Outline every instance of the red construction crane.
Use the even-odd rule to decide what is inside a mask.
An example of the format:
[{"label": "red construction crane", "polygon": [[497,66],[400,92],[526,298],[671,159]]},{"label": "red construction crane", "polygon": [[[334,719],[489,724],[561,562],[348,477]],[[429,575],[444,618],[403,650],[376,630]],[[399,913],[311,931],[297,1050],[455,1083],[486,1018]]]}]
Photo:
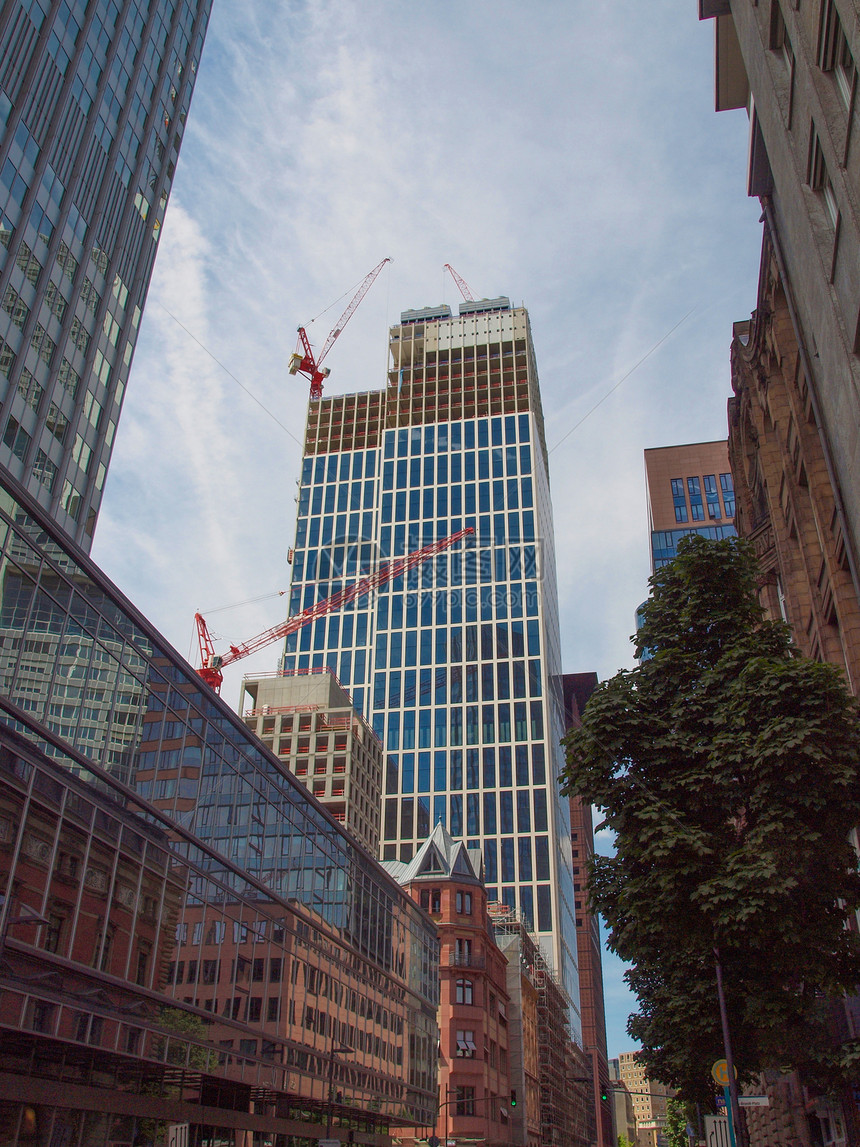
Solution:
[{"label": "red construction crane", "polygon": [[345,605],[366,594],[450,547],[465,537],[474,533],[474,529],[469,527],[402,557],[381,564],[376,571],[240,645],[231,645],[228,653],[221,655],[217,654],[205,620],[199,612],[195,614],[201,657],[201,667],[198,672],[202,679],[218,693],[222,682],[222,669],[268,645],[297,631],[316,619],[341,609]]},{"label": "red construction crane", "polygon": [[462,294],[465,301],[475,301],[475,298],[469,286],[455,270],[450,264],[447,263],[443,265],[443,270],[448,270]]},{"label": "red construction crane", "polygon": [[298,327],[299,347],[291,356],[288,369],[290,375],[301,374],[310,379],[310,400],[315,401],[321,399],[323,388],[323,381],[330,373],[329,368],[322,368],[322,363],[334,343],[383,268],[391,259],[387,256],[365,277],[346,309],[328,336],[319,357],[315,359],[305,326]]}]

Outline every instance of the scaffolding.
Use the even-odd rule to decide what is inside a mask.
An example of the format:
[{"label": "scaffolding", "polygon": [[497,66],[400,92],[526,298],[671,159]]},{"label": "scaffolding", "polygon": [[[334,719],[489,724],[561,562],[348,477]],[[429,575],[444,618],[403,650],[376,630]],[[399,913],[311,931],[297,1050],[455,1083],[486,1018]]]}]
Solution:
[{"label": "scaffolding", "polygon": [[504,904],[490,904],[488,910],[496,936],[518,936],[521,972],[533,985],[537,994],[537,1030],[538,1040],[541,1141],[542,1147],[588,1147],[589,1107],[593,1102],[590,1060],[571,1036],[569,1016],[572,1001],[558,980],[535,940],[515,910]]}]

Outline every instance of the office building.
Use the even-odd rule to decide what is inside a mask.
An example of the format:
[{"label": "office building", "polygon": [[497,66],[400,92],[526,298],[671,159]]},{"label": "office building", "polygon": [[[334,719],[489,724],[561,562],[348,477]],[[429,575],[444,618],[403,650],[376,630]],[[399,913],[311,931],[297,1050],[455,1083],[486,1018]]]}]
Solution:
[{"label": "office building", "polygon": [[666,1123],[667,1101],[673,1094],[670,1089],[649,1079],[644,1065],[639,1061],[637,1052],[620,1053],[618,1058],[619,1076],[632,1100],[637,1132],[636,1137],[637,1147],[658,1147],[664,1138],[662,1131]]},{"label": "office building", "polygon": [[678,540],[689,534],[697,534],[716,540],[737,535],[734,524],[735,508],[734,486],[725,440],[687,445],[648,449],[644,451],[651,552],[652,573],[676,556]]},{"label": "office building", "polygon": [[[487,914],[487,897],[483,882],[480,850],[468,850],[462,841],[455,841],[439,823],[409,863],[391,860],[382,864],[436,923],[440,940],[438,1025],[439,1029],[439,1084],[440,1110],[434,1133],[444,1142],[481,1142],[490,1147],[503,1147],[514,1142],[512,1123],[518,1105],[510,1074],[511,1042],[515,1037],[508,1019],[507,960],[496,944]],[[408,1144],[411,1140],[403,1134],[400,1141]]]},{"label": "office building", "polygon": [[[0,698],[0,869],[6,893],[0,911],[0,1056],[0,1116],[12,1144],[52,1138],[70,1145],[132,1142],[147,1133],[134,1120],[154,1119],[189,1124],[189,1147],[259,1133],[292,1144],[322,1138],[328,1126],[336,1136],[383,1147],[391,1124],[427,1126],[436,1115],[438,945],[433,922],[304,787],[285,765],[160,637],[25,491],[4,475],[0,503],[0,585],[6,683]],[[110,743],[126,744],[123,775],[103,767]],[[53,669],[36,675],[30,662],[34,653]]]},{"label": "office building", "polygon": [[[599,1147],[615,1147],[617,1138],[613,1131],[613,1113],[609,1087],[610,1079],[608,1059],[602,967],[602,948],[599,917],[590,910],[588,900],[588,864],[594,852],[592,808],[578,797],[570,797],[569,801],[571,828],[572,855],[582,1023],[582,1047],[589,1060],[589,1074],[591,1079],[590,1132],[589,1141]],[[563,674],[562,683],[567,729],[580,723],[581,713],[598,684],[597,675],[592,673]]]},{"label": "office building", "polygon": [[244,679],[242,716],[247,727],[256,733],[289,769],[371,855],[378,856],[381,812],[382,745],[366,721],[353,707],[348,695],[327,666],[286,677],[279,674]]},{"label": "office building", "polygon": [[500,298],[461,304],[456,318],[447,306],[405,312],[390,333],[391,363],[386,389],[325,398],[309,403],[291,590],[290,614],[327,596],[374,565],[470,527],[475,535],[346,609],[287,639],[283,668],[288,672],[327,665],[337,674],[386,747],[381,856],[408,863],[437,823],[482,852],[488,896],[513,907],[533,926],[573,1005],[574,1038],[580,1038],[568,807],[558,794],[563,716],[556,680],[561,670],[553,533],[546,449],[536,365],[527,312]]},{"label": "office building", "polygon": [[619,1059],[616,1057],[609,1060],[609,1067],[611,1082],[611,1093],[613,1105],[613,1125],[617,1143],[622,1135],[633,1145],[636,1141],[636,1122],[633,1104],[633,1099],[621,1077]]},{"label": "office building", "polygon": [[156,251],[201,54],[211,0],[117,4],[106,0],[70,0],[54,5],[45,0],[11,0],[0,9],[0,465],[4,466],[81,546],[90,546]]}]

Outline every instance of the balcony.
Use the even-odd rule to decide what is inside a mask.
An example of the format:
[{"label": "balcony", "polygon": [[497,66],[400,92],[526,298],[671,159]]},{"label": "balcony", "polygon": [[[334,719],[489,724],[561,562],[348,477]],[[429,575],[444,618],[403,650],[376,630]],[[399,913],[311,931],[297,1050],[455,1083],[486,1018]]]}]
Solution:
[{"label": "balcony", "polygon": [[486,960],[484,956],[467,953],[460,953],[454,952],[449,955],[448,967],[468,967],[478,969],[484,969],[486,966]]}]

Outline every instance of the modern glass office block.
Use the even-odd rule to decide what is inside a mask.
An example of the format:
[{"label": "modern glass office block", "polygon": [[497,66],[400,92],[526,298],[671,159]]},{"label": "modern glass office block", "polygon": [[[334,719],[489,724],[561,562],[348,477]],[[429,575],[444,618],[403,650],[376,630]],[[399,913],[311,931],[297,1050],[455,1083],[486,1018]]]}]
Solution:
[{"label": "modern glass office block", "polygon": [[[69,787],[79,794],[90,786],[121,810],[152,823],[166,840],[177,882],[169,908],[169,926],[140,951],[161,956],[132,966],[138,952],[109,944],[106,931],[90,934],[87,959],[116,960],[117,975],[141,974],[145,985],[230,1020],[258,1022],[270,1049],[256,1058],[290,1066],[309,1090],[297,1092],[325,1099],[323,1072],[334,1041],[360,1030],[353,1061],[362,1102],[386,1117],[427,1124],[434,1110],[438,947],[433,923],[266,747],[19,488],[6,478],[0,485],[0,724],[20,735],[77,779]],[[302,947],[303,986],[315,999],[267,1015],[236,1012],[264,993],[255,980],[257,961],[282,960],[286,919],[294,957]],[[133,873],[120,871],[107,845],[98,861],[83,839],[74,864],[92,868],[91,891],[135,884]],[[30,832],[52,864],[59,864],[72,830],[48,814]],[[387,1001],[398,1039],[366,1039],[370,1018]],[[118,929],[146,940],[146,933],[126,926],[130,892],[116,892]],[[13,840],[19,818],[7,799],[0,839]],[[58,898],[36,884],[32,873],[20,877],[50,908]]]},{"label": "modern glass office block", "polygon": [[156,251],[201,53],[212,0],[63,0],[11,0],[0,8],[0,461],[83,547],[90,546]]},{"label": "modern glass office block", "polygon": [[483,852],[489,896],[518,909],[531,924],[574,1002],[578,999],[568,803],[557,795],[564,723],[557,685],[561,664],[553,530],[545,438],[536,367],[527,313],[504,298],[461,305],[458,317],[446,307],[405,313],[391,332],[391,367],[386,390],[321,399],[309,406],[293,563],[290,614],[326,597],[384,561],[471,526],[475,535],[346,608],[287,638],[283,668],[288,672],[327,665],[337,674],[386,747],[381,857],[408,861],[436,823]]}]

